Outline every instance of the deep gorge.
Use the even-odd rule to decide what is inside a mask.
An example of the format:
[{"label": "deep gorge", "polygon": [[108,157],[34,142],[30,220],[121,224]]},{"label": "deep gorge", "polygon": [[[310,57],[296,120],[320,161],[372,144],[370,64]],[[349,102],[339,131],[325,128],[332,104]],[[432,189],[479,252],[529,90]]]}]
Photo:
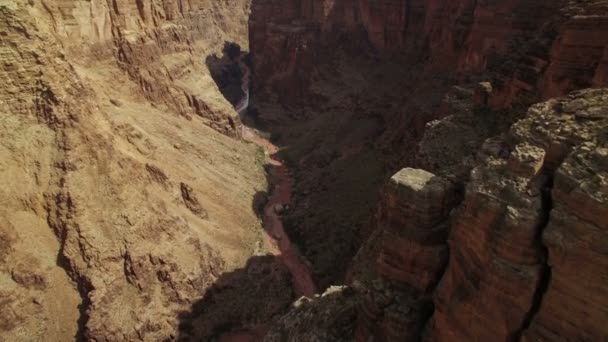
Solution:
[{"label": "deep gorge", "polygon": [[608,21],[607,1],[343,0],[160,1],[36,0],[25,3],[10,1],[0,5],[0,73],[5,81],[0,96],[0,340],[178,341],[597,341],[606,339],[608,262],[608,144]]}]

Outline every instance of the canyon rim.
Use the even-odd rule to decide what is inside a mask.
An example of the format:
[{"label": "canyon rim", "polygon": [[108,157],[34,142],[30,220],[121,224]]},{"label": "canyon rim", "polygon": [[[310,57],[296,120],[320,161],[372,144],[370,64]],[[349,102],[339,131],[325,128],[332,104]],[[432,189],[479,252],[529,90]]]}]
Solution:
[{"label": "canyon rim", "polygon": [[0,0],[0,225],[0,341],[602,341],[608,339],[608,42],[608,0],[27,0]]}]

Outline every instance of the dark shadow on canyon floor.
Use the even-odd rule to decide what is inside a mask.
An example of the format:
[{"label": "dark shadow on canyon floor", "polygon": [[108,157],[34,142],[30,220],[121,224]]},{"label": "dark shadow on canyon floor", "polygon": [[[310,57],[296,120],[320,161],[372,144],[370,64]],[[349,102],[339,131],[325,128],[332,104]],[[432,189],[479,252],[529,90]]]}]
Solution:
[{"label": "dark shadow on canyon floor", "polygon": [[[312,74],[297,74],[294,82],[285,79],[280,82],[280,89],[265,89],[247,55],[239,50],[240,54],[250,68],[252,89],[249,110],[241,118],[243,124],[263,135],[281,148],[279,154],[294,174],[295,184],[292,209],[284,215],[285,230],[291,240],[313,266],[314,276],[320,291],[331,285],[343,284],[351,261],[364,237],[359,233],[366,230],[376,204],[379,188],[388,175],[379,145],[374,142],[386,131],[386,117],[398,111],[389,102],[403,96],[392,87],[402,74],[395,71],[395,63],[380,67],[376,56],[359,56],[355,48],[348,56],[335,49],[330,49],[323,58],[325,62],[317,67]],[[228,101],[235,105],[243,95],[240,78],[243,74],[236,58],[236,50],[227,42],[222,56],[208,56],[206,62],[218,86]],[[348,73],[364,77],[353,84],[346,85]],[[301,77],[311,77],[312,83],[302,81]],[[392,83],[385,82],[387,76],[391,76]],[[375,82],[384,82],[382,87],[377,86]],[[304,55],[303,61],[312,61]],[[277,65],[279,69],[284,70],[284,66]],[[308,87],[316,88],[313,93]]]},{"label": "dark shadow on canyon floor", "polygon": [[[242,268],[222,273],[218,278],[205,292],[203,297],[193,303],[190,309],[179,314],[178,318],[179,324],[178,341],[261,341],[267,330],[270,322],[284,314],[296,298],[293,288],[292,276],[280,257],[271,254],[251,256]],[[267,189],[256,193],[252,200],[252,209],[261,221],[264,222],[264,211],[276,180],[277,167],[266,162],[261,150],[257,161],[262,164],[266,178]],[[272,237],[261,227],[259,244],[255,249],[260,249]]]},{"label": "dark shadow on canyon floor", "polygon": [[243,96],[244,95],[240,86],[241,82],[242,72],[237,61],[241,56],[241,48],[237,43],[225,41],[221,57],[215,54],[207,56],[205,59],[205,63],[219,89],[223,95],[232,105],[236,105]]},{"label": "dark shadow on canyon floor", "polygon": [[[267,65],[264,70],[256,69],[255,61],[245,61],[252,70],[250,110],[241,118],[244,124],[262,134],[281,148],[279,155],[292,170],[295,181],[292,207],[284,216],[285,231],[312,266],[317,287],[322,291],[329,286],[343,284],[356,251],[369,234],[369,228],[382,184],[395,172],[395,165],[403,164],[403,156],[413,154],[414,144],[439,105],[446,86],[442,77],[430,79],[401,56],[386,56],[362,51],[360,47],[337,37],[335,42],[301,51],[292,74],[282,72],[289,69],[286,65]],[[253,257],[245,268],[222,276],[203,299],[193,306],[192,312],[181,316],[183,337],[216,336],[223,332],[250,326],[252,305],[279,307],[284,300],[282,291],[292,291],[290,286],[271,284],[260,289],[250,282],[284,281],[275,271],[273,276],[257,271],[278,263],[276,257]],[[215,81],[227,100],[235,106],[242,97],[241,78],[244,73],[227,42],[222,56],[207,56],[206,63]],[[265,194],[256,194],[252,204],[259,214]],[[273,51],[288,57],[291,52],[287,43],[284,51]],[[235,312],[222,308],[222,301],[241,305],[228,304]],[[250,285],[256,298],[245,298]],[[426,88],[413,88],[423,78]],[[226,282],[235,281],[244,285],[225,286]],[[419,120],[408,117],[407,112],[416,113]],[[273,70],[281,76],[263,74]],[[259,53],[265,47],[252,45]],[[252,7],[252,16],[256,16],[255,3]],[[275,84],[263,84],[271,78]],[[271,60],[282,62],[279,55]],[[263,299],[270,295],[269,304]]]},{"label": "dark shadow on canyon floor", "polygon": [[294,299],[294,295],[291,289],[291,277],[288,271],[278,258],[270,255],[264,256],[255,256],[249,259],[245,267],[221,275],[218,279],[206,292],[205,296],[193,304],[190,312],[183,312],[179,317],[179,341],[211,341],[219,339],[222,335],[245,329],[261,329],[276,316],[285,312]]},{"label": "dark shadow on canyon floor", "polygon": [[[190,310],[183,312],[179,315],[179,331],[177,341],[260,341],[267,329],[267,324],[286,312],[292,302],[296,299],[292,286],[292,277],[289,271],[278,256],[268,254],[251,256],[243,267],[221,274],[217,280],[207,289],[203,297],[192,304]],[[263,221],[264,209],[268,201],[268,194],[272,192],[272,178],[274,173],[273,166],[265,163],[264,167],[268,186],[267,191],[256,192],[252,202],[252,208],[258,217]],[[265,240],[269,238],[264,230],[260,230],[260,244],[264,244]]]}]

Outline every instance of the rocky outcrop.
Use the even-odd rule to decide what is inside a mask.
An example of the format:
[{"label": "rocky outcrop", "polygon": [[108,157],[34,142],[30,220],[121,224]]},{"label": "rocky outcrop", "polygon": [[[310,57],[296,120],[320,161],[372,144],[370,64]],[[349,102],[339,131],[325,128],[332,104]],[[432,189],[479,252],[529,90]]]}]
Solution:
[{"label": "rocky outcrop", "polygon": [[[331,50],[355,44],[362,50],[370,52],[367,43],[377,51],[400,51],[412,63],[422,63],[430,78],[439,71],[455,71],[461,78],[490,71],[496,91],[491,99],[493,108],[509,107],[515,104],[529,105],[540,100],[561,96],[573,90],[606,84],[606,30],[608,9],[603,1],[512,1],[482,2],[465,0],[451,1],[360,0],[351,2],[341,1],[325,1],[321,3],[288,1],[282,6],[272,1],[254,1],[250,23],[251,48],[258,89],[269,87],[277,91],[284,103],[296,101],[306,94],[315,65],[325,62]],[[290,92],[282,92],[287,87]]]},{"label": "rocky outcrop", "polygon": [[289,313],[276,322],[264,338],[264,342],[273,342],[286,341],[290,342],[303,341],[352,341],[356,318],[356,309],[355,292],[352,288],[335,286],[330,288],[321,295],[316,296],[314,300],[303,297],[294,303]]},{"label": "rocky outcrop", "polygon": [[[378,258],[378,274],[388,280],[407,284],[421,291],[425,291],[437,280],[437,276],[445,258],[446,250],[440,243],[445,239],[445,220],[453,206],[455,199],[454,189],[448,182],[425,171],[413,169],[403,169],[392,177],[385,195],[381,211],[385,214],[379,218],[383,227],[383,247]],[[417,242],[418,246],[408,246]]]},{"label": "rocky outcrop", "polygon": [[492,108],[501,108],[515,104],[528,105],[537,101],[562,96],[574,90],[590,87],[606,86],[605,50],[608,43],[605,38],[608,22],[608,6],[602,1],[571,1],[559,5],[561,17],[555,17],[543,23],[527,43],[522,45],[519,53],[495,68],[497,72],[493,82],[497,90],[490,100]]},{"label": "rocky outcrop", "polygon": [[[537,102],[565,95],[576,89],[606,86],[606,28],[608,9],[604,1],[362,1],[287,2],[283,7],[272,1],[254,1],[250,23],[251,50],[255,77],[254,93],[278,94],[278,100],[289,108],[295,103],[317,108],[319,113],[334,111],[333,100],[323,100],[320,89],[331,89],[323,82],[322,65],[330,64],[344,87],[356,87],[359,76],[355,71],[344,77],[342,71],[350,47],[358,46],[370,63],[391,63],[397,54],[413,70],[399,88],[407,97],[390,102],[401,109],[400,114],[384,108],[382,137],[372,141],[383,146],[386,155],[403,153],[396,164],[426,168],[451,187],[453,204],[443,207],[430,196],[411,191],[401,197],[394,194],[395,177],[383,192],[373,231],[363,234],[363,239],[370,237],[356,256],[352,277],[363,282],[365,288],[358,300],[357,337],[363,340],[371,336],[384,340],[472,340],[556,339],[558,335],[570,339],[596,339],[603,334],[601,324],[574,322],[556,305],[568,292],[581,293],[568,299],[582,310],[589,298],[603,298],[602,290],[573,283],[566,273],[554,274],[561,265],[563,271],[578,261],[578,252],[565,252],[564,233],[552,234],[553,221],[571,222],[569,214],[559,215],[555,199],[560,172],[569,168],[569,158],[574,158],[587,169],[602,173],[594,158],[572,157],[584,143],[597,144],[603,125],[598,104],[605,102],[604,91],[588,91],[533,106],[526,115],[524,109]],[[597,285],[603,281],[599,268],[604,262],[590,262],[584,278]],[[592,323],[606,318],[600,306],[591,305],[576,317],[593,314]],[[375,96],[371,90],[361,91],[353,110],[363,115],[366,99]],[[434,225],[415,209],[444,208]],[[576,114],[560,109],[582,102],[593,110]],[[580,260],[600,259],[592,252],[602,248],[586,245]],[[603,196],[591,195],[590,204],[598,218]],[[331,162],[318,162],[323,177],[331,177]],[[588,236],[601,241],[594,224],[589,233],[573,233],[567,236]],[[603,179],[577,173],[577,177],[603,183]],[[461,202],[448,221],[449,209]],[[436,239],[428,243],[426,231]],[[579,326],[585,326],[585,331],[574,331]],[[507,133],[512,123],[519,122]]]},{"label": "rocky outcrop", "polygon": [[59,38],[69,54],[79,58],[79,63],[96,67],[101,63],[117,63],[140,88],[140,95],[159,106],[165,106],[171,110],[187,117],[197,116],[211,127],[225,134],[238,135],[240,122],[231,105],[222,96],[207,96],[218,90],[205,65],[205,58],[218,52],[226,41],[233,41],[247,47],[245,20],[249,5],[248,1],[227,1],[221,4],[207,0],[190,1],[170,0],[160,2],[150,1],[116,1],[44,0],[39,3],[34,1],[30,12],[42,20],[48,21],[50,31]]},{"label": "rocky outcrop", "polygon": [[[450,232],[450,262],[435,296],[436,309],[430,336],[430,340],[468,339],[472,338],[506,340],[516,337],[524,323],[547,271],[544,262],[541,243],[537,239],[548,216],[541,193],[548,185],[550,175],[541,174],[546,152],[541,148],[519,141],[510,148],[505,149],[503,153],[511,153],[507,160],[496,162],[492,161],[472,171],[471,181],[467,186],[465,199],[455,215]],[[493,152],[501,153],[500,147],[491,146]]]},{"label": "rocky outcrop", "polygon": [[[529,341],[541,339],[549,340],[567,336],[582,340],[594,340],[601,339],[608,335],[608,329],[604,323],[608,318],[606,307],[607,294],[604,287],[598,285],[606,282],[606,246],[608,241],[607,198],[606,130],[608,123],[608,90],[575,93],[566,100],[548,102],[545,107],[535,108],[546,116],[537,115],[515,126],[516,134],[523,135],[534,126],[547,151],[561,151],[547,157],[546,163],[552,163],[554,158],[562,158],[562,162],[555,170],[551,192],[551,207],[550,218],[542,236],[542,242],[548,251],[548,266],[551,270],[548,286],[541,299],[530,325],[523,333],[524,340]],[[561,119],[563,123],[558,128],[555,122]],[[551,120],[546,124],[547,115]],[[547,110],[551,105],[554,110]]]},{"label": "rocky outcrop", "polygon": [[593,2],[585,6],[581,5],[566,9],[575,15],[560,27],[558,36],[555,40],[549,53],[551,57],[542,81],[542,97],[546,99],[561,96],[565,92],[588,87],[598,87],[608,85],[608,5],[601,2]]},{"label": "rocky outcrop", "polygon": [[[606,335],[602,322],[607,314],[604,305],[605,292],[594,285],[604,281],[600,268],[605,267],[600,246],[606,238],[604,217],[606,212],[603,156],[605,138],[601,132],[605,130],[608,114],[605,109],[608,93],[605,89],[576,92],[564,99],[545,102],[531,107],[524,119],[517,122],[504,137],[487,140],[478,155],[462,202],[452,216],[449,227],[449,261],[437,287],[425,288],[433,294],[434,312],[422,336],[424,340],[435,341],[480,339],[485,340],[535,340],[572,339],[593,340]],[[413,254],[425,261],[411,262],[395,255],[390,258],[397,269],[401,267],[417,275],[414,282],[406,276],[410,285],[427,278],[419,275],[438,271],[437,264],[428,264],[431,259],[410,244],[399,251]],[[392,315],[392,321],[401,322],[395,330],[407,334],[425,324],[424,317],[411,309]],[[379,242],[380,256],[376,271],[386,277],[386,253],[399,239],[392,238]],[[376,319],[368,313],[381,311],[368,309],[367,299],[361,299],[362,308],[359,312],[359,329],[363,329]],[[412,194],[403,197],[410,206],[425,203]],[[396,290],[390,292],[394,297],[411,295],[411,290]],[[414,234],[419,227],[401,223],[407,234]],[[390,340],[381,328],[373,334]],[[402,209],[395,211],[408,217],[409,210]],[[385,303],[390,303],[390,297],[383,296]],[[401,335],[412,339],[419,335]],[[440,200],[430,200],[439,207]]]},{"label": "rocky outcrop", "polygon": [[366,341],[373,336],[384,341],[397,341],[418,339],[424,323],[432,312],[432,301],[430,295],[443,272],[447,259],[447,218],[457,199],[453,186],[449,182],[426,171],[415,169],[403,169],[392,177],[386,189],[379,209],[378,226],[380,237],[368,243],[378,244],[379,252],[375,255],[366,255],[360,256],[376,259],[372,270],[363,271],[356,275],[357,281],[364,281],[368,290],[360,301],[357,331],[357,340]]},{"label": "rocky outcrop", "polygon": [[[355,260],[352,287],[357,290],[356,303],[357,310],[356,339],[365,341],[371,338],[383,341],[421,340],[428,341],[477,340],[597,340],[606,336],[606,292],[601,285],[605,282],[606,255],[604,246],[608,237],[606,194],[606,141],[608,89],[577,91],[565,97],[534,105],[508,132],[485,141],[472,163],[473,168],[462,199],[456,184],[422,170],[404,169],[394,176],[384,190],[376,221],[376,229]],[[283,318],[293,322],[306,321],[307,337],[327,331],[323,321],[312,320],[306,312],[296,308]],[[343,304],[334,302],[327,309],[322,300],[314,299],[311,307],[337,311]],[[276,328],[288,340],[302,335],[279,324]]]},{"label": "rocky outcrop", "polygon": [[[602,189],[603,168],[586,157],[585,147],[601,151],[603,143],[602,132],[608,118],[603,114],[596,114],[593,119],[583,118],[584,112],[602,113],[608,93],[604,90],[575,93],[563,100],[554,100],[531,107],[525,119],[519,121],[503,139],[487,141],[482,152],[481,165],[473,170],[464,201],[454,218],[450,234],[450,262],[435,295],[435,312],[428,334],[430,340],[485,338],[506,340],[523,336],[549,338],[587,339],[605,335],[604,326],[592,322],[606,319],[606,311],[599,310],[589,314],[592,319],[585,319],[586,314],[571,314],[569,319],[582,320],[573,324],[576,330],[561,330],[557,320],[548,319],[543,327],[539,322],[539,312],[558,315],[559,310],[552,311],[548,293],[563,293],[565,282],[569,284],[567,297],[554,298],[564,306],[564,301],[571,301],[569,312],[576,310],[590,312],[585,300],[603,302],[602,292],[593,292],[582,283],[573,279],[597,276],[595,266],[602,267],[602,258],[598,255],[583,257],[591,267],[570,273],[551,260],[560,259],[567,265],[577,254],[593,249],[592,245],[578,244],[572,247],[572,254],[565,256],[560,245],[577,239],[569,239],[562,235],[556,242],[556,232],[570,232],[573,225],[564,224],[564,220],[574,208],[560,204],[564,191],[563,185],[565,175],[593,172],[598,174],[585,180],[596,184],[593,189]],[[565,193],[576,193],[581,202],[585,197],[596,203],[594,215],[604,216],[601,197],[596,197],[600,190],[583,195],[572,178]],[[598,233],[596,239],[603,239],[601,224],[592,223],[586,228]],[[573,167],[572,160],[588,160]],[[550,331],[560,331],[555,335],[542,335]],[[574,294],[584,292],[586,300]],[[569,216],[576,220],[580,214]]]},{"label": "rocky outcrop", "polygon": [[[359,218],[356,222],[327,219],[353,202],[350,198],[367,196],[368,192],[358,190],[363,196],[352,196],[351,192],[374,177],[376,187],[405,166],[424,169],[451,182],[461,192],[469,179],[471,169],[478,165],[477,153],[486,139],[501,134],[524,115],[526,107],[550,97],[561,96],[581,87],[602,86],[606,44],[603,33],[608,9],[604,1],[525,1],[513,0],[491,1],[360,1],[254,1],[249,24],[253,73],[252,103],[264,123],[281,135],[292,160],[301,170],[295,197],[299,202],[286,217],[293,223],[288,231],[303,247],[304,253],[314,266],[321,288],[342,280],[343,274],[331,269],[344,269],[344,260],[353,256],[378,225]],[[347,160],[352,163],[359,157],[365,159],[367,168],[384,174],[360,173],[340,166]],[[580,41],[590,53],[577,59],[574,40]],[[357,203],[351,211],[369,217],[369,206]],[[378,128],[373,132],[363,132],[356,120],[367,120],[366,127]],[[358,136],[343,144],[340,139],[351,134]],[[585,32],[584,39],[571,38]],[[335,184],[343,184],[348,190],[339,189]]]}]

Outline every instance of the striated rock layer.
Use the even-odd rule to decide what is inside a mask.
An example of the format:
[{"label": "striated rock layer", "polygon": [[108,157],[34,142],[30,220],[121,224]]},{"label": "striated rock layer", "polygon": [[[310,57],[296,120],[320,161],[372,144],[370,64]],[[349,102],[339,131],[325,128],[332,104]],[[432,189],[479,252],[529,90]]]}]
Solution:
[{"label": "striated rock layer", "polygon": [[[605,1],[530,1],[516,0],[482,1],[457,0],[295,1],[260,0],[252,2],[249,30],[252,66],[254,71],[252,103],[260,107],[260,118],[276,130],[290,150],[311,150],[295,155],[294,162],[314,176],[302,176],[301,183],[311,186],[297,195],[305,206],[328,186],[324,182],[351,181],[346,186],[353,189],[366,181],[349,175],[333,173],[341,155],[370,156],[382,164],[383,181],[405,166],[425,169],[452,182],[459,192],[463,189],[476,162],[476,153],[487,138],[503,133],[534,103],[558,96],[563,96],[576,89],[606,86],[606,66],[608,7]],[[318,203],[308,210],[313,214],[294,213],[294,217],[305,223],[295,223],[294,233],[310,251],[305,252],[323,278],[334,278],[325,271],[338,255],[342,266],[345,255],[351,257],[361,244],[352,244],[343,235],[356,234],[359,242],[366,241],[373,229],[344,229],[324,216],[323,210],[334,205],[332,200],[348,190],[323,194],[326,203]],[[315,131],[326,130],[325,135],[340,136],[357,131],[343,121],[334,127],[326,123],[349,115],[374,121],[378,133],[362,136],[347,146],[335,146],[333,138],[317,139]],[[302,131],[311,131],[309,145],[286,134],[282,126],[301,126]],[[336,241],[334,251],[316,247],[319,233],[324,241]],[[354,211],[368,211],[367,207],[360,205]],[[328,145],[333,154],[320,152]],[[378,65],[384,65],[386,70],[378,71]],[[316,165],[308,167],[311,159]]]},{"label": "striated rock layer", "polygon": [[[566,97],[536,104],[507,132],[500,136],[486,140],[477,156],[460,205],[458,193],[451,182],[423,170],[407,168],[394,175],[383,193],[374,234],[356,256],[352,286],[344,291],[356,291],[357,321],[353,328],[358,341],[378,340],[383,341],[421,340],[426,341],[482,340],[514,341],[601,340],[608,334],[604,323],[608,317],[605,281],[608,206],[606,200],[608,172],[606,161],[608,113],[608,89],[576,91]],[[341,312],[352,306],[352,302],[340,300],[331,302],[321,297],[307,304],[306,309],[295,308],[271,330],[288,340],[303,336],[299,327],[287,331],[285,326],[306,327],[307,336],[321,336],[337,329],[311,317],[311,312]],[[342,340],[335,337],[326,340]]]},{"label": "striated rock layer", "polygon": [[606,4],[601,1],[540,1],[509,0],[486,2],[463,0],[453,1],[441,0],[319,1],[269,1],[253,1],[250,23],[250,38],[254,69],[259,88],[270,87],[280,94],[284,103],[296,101],[305,94],[310,83],[310,74],[317,64],[325,62],[328,50],[355,44],[365,51],[369,45],[379,51],[401,51],[414,62],[424,60],[424,67],[432,72],[455,70],[461,77],[492,70],[496,91],[490,102],[496,108],[518,103],[529,105],[537,101],[563,95],[573,90],[606,84],[607,79],[606,56],[608,20],[606,16]]},{"label": "striated rock layer", "polygon": [[202,298],[224,271],[239,270],[258,249],[260,223],[251,204],[267,187],[261,160],[256,148],[229,137],[237,135],[236,114],[216,87],[204,63],[205,56],[221,51],[225,39],[245,42],[247,3],[239,1],[161,2],[137,1],[43,1],[0,3],[0,75],[3,80],[0,97],[0,339],[8,341],[66,341],[80,339],[100,341],[165,340],[191,336],[180,328],[197,300]]},{"label": "striated rock layer", "polygon": [[366,341],[371,335],[387,341],[397,341],[417,339],[424,323],[432,312],[432,301],[430,295],[444,270],[447,260],[447,247],[445,243],[448,225],[447,218],[457,199],[453,185],[448,181],[423,170],[406,168],[394,175],[383,192],[384,196],[379,208],[378,225],[375,234],[379,234],[378,240],[369,242],[377,245],[379,249],[376,253],[369,253],[363,248],[358,258],[372,258],[371,272],[362,270],[355,277],[364,282],[367,290],[359,304],[359,313],[357,329],[357,340]]},{"label": "striated rock layer", "polygon": [[[356,86],[359,75],[342,76],[342,55],[355,51],[370,55],[368,63],[386,63],[385,55],[396,56],[415,70],[401,84],[403,100],[397,100],[400,114],[387,109],[382,115],[384,132],[373,143],[383,145],[385,155],[400,154],[396,164],[414,166],[429,170],[405,169],[394,175],[383,191],[371,228],[362,237],[364,243],[355,258],[350,276],[359,290],[356,337],[363,342],[372,337],[384,341],[421,340],[597,340],[607,336],[601,321],[606,321],[605,301],[602,217],[606,216],[602,156],[604,142],[606,91],[588,90],[527,108],[533,103],[567,95],[574,90],[607,85],[606,66],[608,7],[605,1],[359,1],[258,1],[251,4],[250,37],[256,94],[275,94],[285,107],[314,106],[324,86],[319,80],[321,65],[335,65],[335,74],[345,88]],[[361,105],[373,92],[361,92],[353,109],[365,115]],[[328,109],[332,100],[322,101],[320,112]],[[432,186],[430,179],[439,179],[442,191]],[[328,225],[327,239],[336,239]],[[428,188],[418,185],[420,179],[426,179]]]},{"label": "striated rock layer", "polygon": [[[519,121],[503,138],[487,141],[481,152],[481,164],[472,171],[465,198],[454,217],[449,239],[450,261],[435,294],[435,311],[426,334],[427,340],[480,339],[512,340],[522,337],[527,340],[552,340],[556,339],[593,340],[606,336],[605,326],[599,322],[606,320],[608,312],[604,309],[605,291],[596,286],[606,280],[599,269],[605,265],[603,256],[591,252],[606,241],[606,226],[601,221],[608,209],[604,196],[606,168],[601,164],[601,156],[606,144],[604,133],[608,118],[606,109],[607,90],[592,90],[575,93],[564,99],[545,102],[531,107],[525,118]],[[590,203],[582,213],[570,198],[577,198],[577,203]],[[576,271],[567,267],[572,263],[579,265]],[[568,314],[560,310],[567,307]]]},{"label": "striated rock layer", "polygon": [[601,221],[608,210],[604,199],[606,169],[601,160],[605,142],[607,90],[589,90],[574,93],[565,99],[553,100],[532,106],[524,118],[518,122],[504,136],[487,140],[482,147],[466,187],[464,199],[452,216],[448,241],[449,262],[434,293],[434,312],[423,334],[424,340],[435,341],[480,339],[505,340],[523,339],[528,340],[594,340],[606,335],[605,326],[599,322],[605,321],[608,313],[605,309],[606,293],[597,285],[604,282],[605,257],[599,252],[606,239],[606,228]]},{"label": "striated rock layer", "polygon": [[[603,285],[607,281],[605,252],[608,241],[607,202],[608,176],[606,131],[608,123],[608,90],[575,93],[566,100],[549,102],[546,106],[552,106],[554,115],[565,123],[554,129],[542,116],[533,117],[515,127],[516,134],[524,135],[526,131],[534,127],[538,133],[539,141],[548,151],[559,150],[555,155],[547,155],[545,164],[555,168],[552,158],[561,158],[562,162],[555,171],[550,197],[551,204],[550,219],[542,235],[542,242],[547,249],[550,274],[548,287],[541,299],[540,306],[530,325],[523,333],[524,340],[553,340],[565,336],[572,336],[582,340],[600,340],[608,335],[608,329],[604,323],[608,318],[608,311],[605,304],[608,293]],[[548,107],[534,108],[541,112]]]},{"label": "striated rock layer", "polygon": [[[264,103],[275,99],[282,105],[278,111],[271,105],[260,105],[260,118],[279,127],[282,119],[309,132],[314,143],[301,148],[303,141],[282,136],[289,149],[311,150],[297,155],[294,162],[314,176],[301,175],[299,184],[311,186],[295,194],[300,200],[294,211],[293,235],[307,248],[304,252],[318,271],[322,286],[343,281],[341,271],[327,272],[358,250],[348,280],[362,281],[365,294],[359,299],[357,338],[453,340],[511,340],[529,337],[531,331],[550,340],[559,335],[557,326],[572,327],[566,338],[585,337],[571,324],[556,320],[541,327],[542,312],[540,299],[554,277],[548,243],[540,240],[554,202],[547,195],[565,155],[530,136],[518,140],[505,133],[514,122],[532,115],[525,110],[536,102],[564,96],[578,89],[607,86],[606,67],[608,8],[606,1],[536,1],[520,0],[480,1],[459,0],[253,1],[249,29],[254,77],[253,102]],[[343,155],[372,155],[387,170],[386,183],[395,185],[389,176],[406,166],[427,170],[445,183],[454,200],[436,215],[438,227],[428,222],[421,213],[411,208],[429,208],[429,196],[396,196],[390,185],[380,193],[381,201],[368,229],[344,228],[326,218],[325,210],[348,205],[349,191],[323,191],[338,181],[352,189],[365,182],[356,172],[335,172]],[[357,129],[343,123],[327,129],[322,125],[347,115],[378,121],[379,133],[364,135],[347,146],[334,146],[334,139],[317,139],[318,130],[332,136],[346,136]],[[603,102],[602,94],[589,93],[590,101]],[[494,152],[507,161],[485,160]],[[427,243],[426,230],[433,231],[433,243]],[[390,72],[377,72],[376,65],[386,65]],[[549,123],[553,108],[543,109]],[[569,123],[562,122],[551,129],[557,131]],[[357,234],[358,243],[343,237]],[[376,90],[359,86],[368,81]],[[594,310],[594,321],[605,317]],[[367,110],[370,102],[376,105],[375,110]],[[327,145],[332,153],[320,153]],[[366,210],[361,204],[353,211]],[[597,278],[588,287],[598,286]],[[329,249],[323,241],[332,241]],[[355,89],[346,95],[344,89]]]},{"label": "striated rock layer", "polygon": [[239,122],[231,106],[217,93],[215,85],[204,65],[205,58],[223,45],[225,40],[247,46],[247,28],[245,24],[249,2],[232,0],[221,3],[208,0],[186,1],[179,0],[153,1],[116,1],[96,0],[90,1],[68,0],[44,0],[39,3],[35,2],[28,12],[39,21],[48,21],[48,28],[62,42],[67,54],[79,59],[79,63],[90,65],[105,61],[111,61],[127,72],[131,79],[139,85],[141,95],[156,104],[164,106],[187,117],[194,115],[200,116],[206,124],[221,132],[236,135]]}]

